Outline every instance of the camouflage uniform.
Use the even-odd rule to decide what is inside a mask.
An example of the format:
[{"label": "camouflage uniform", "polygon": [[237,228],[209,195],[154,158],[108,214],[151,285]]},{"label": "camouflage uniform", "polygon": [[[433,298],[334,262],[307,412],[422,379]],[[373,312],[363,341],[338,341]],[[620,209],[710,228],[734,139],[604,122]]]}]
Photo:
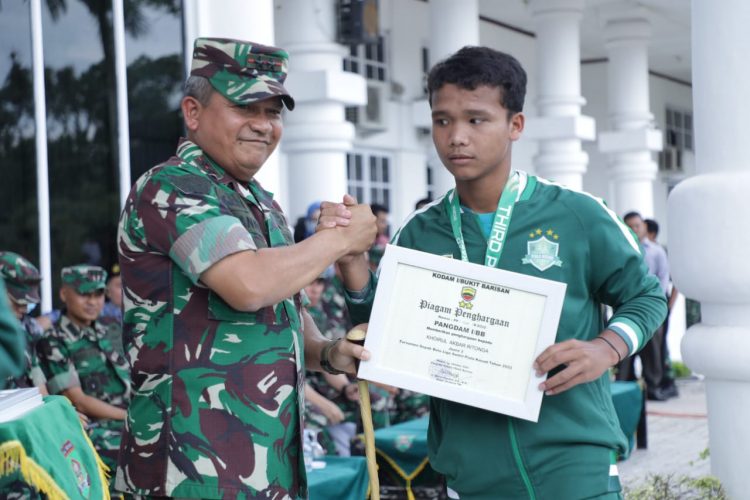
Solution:
[{"label": "camouflage uniform", "polygon": [[[304,465],[300,451],[304,366],[299,294],[254,312],[237,311],[198,281],[202,273],[224,258],[236,252],[291,245],[293,239],[278,203],[254,180],[245,183],[231,177],[193,142],[182,140],[175,157],[145,173],[133,187],[121,217],[119,236],[120,264],[124,290],[124,345],[131,362],[135,391],[129,412],[117,474],[117,487],[144,495],[213,498],[295,498],[306,493]],[[287,53],[275,48],[225,40],[197,39],[191,75],[206,76],[214,88],[226,97],[244,104],[280,94],[289,108],[294,105],[281,85],[286,73]]]},{"label": "camouflage uniform", "polygon": [[[128,363],[115,349],[107,337],[106,328],[97,321],[86,327],[78,327],[67,315],[63,315],[48,334],[36,343],[41,366],[47,378],[47,388],[51,394],[58,394],[78,386],[87,395],[114,406],[126,409],[129,403],[131,390]],[[119,420],[91,418],[88,431],[94,446],[112,472],[116,464],[124,422]],[[62,285],[69,286],[83,294],[104,288],[106,272],[98,266],[79,265],[62,269]]]},{"label": "camouflage uniform", "polygon": [[[41,277],[36,267],[25,258],[12,252],[0,252],[0,274],[6,281],[7,291],[10,299],[20,305],[36,304],[40,303],[39,288]],[[30,315],[24,314],[20,321],[26,334],[26,345],[24,371],[20,376],[9,378],[6,382],[6,388],[20,388],[36,386],[44,387],[46,379],[39,365],[38,357],[35,349],[37,341],[44,335],[43,329]]]}]

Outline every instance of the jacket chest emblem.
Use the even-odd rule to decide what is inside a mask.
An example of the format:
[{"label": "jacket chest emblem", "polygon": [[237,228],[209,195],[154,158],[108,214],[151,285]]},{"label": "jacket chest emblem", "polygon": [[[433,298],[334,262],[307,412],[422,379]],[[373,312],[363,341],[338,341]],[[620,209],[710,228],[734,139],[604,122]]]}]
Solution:
[{"label": "jacket chest emblem", "polygon": [[522,264],[530,264],[540,271],[545,271],[554,266],[561,267],[563,261],[558,257],[560,244],[556,241],[560,238],[551,228],[544,231],[541,229],[537,229],[529,234],[530,241],[527,242],[527,253],[522,260]]}]

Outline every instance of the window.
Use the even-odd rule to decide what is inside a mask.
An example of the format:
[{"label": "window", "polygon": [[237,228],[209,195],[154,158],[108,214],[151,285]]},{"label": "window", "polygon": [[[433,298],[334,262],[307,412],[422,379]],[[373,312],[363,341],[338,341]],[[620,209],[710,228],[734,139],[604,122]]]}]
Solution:
[{"label": "window", "polygon": [[368,80],[386,82],[387,68],[385,55],[384,38],[379,36],[378,43],[350,45],[350,54],[344,58],[343,65],[343,69],[346,71],[360,74]]},{"label": "window", "polygon": [[368,204],[377,203],[383,205],[390,210],[391,182],[390,157],[366,152],[347,153],[347,168],[348,192],[357,198],[359,202]]},{"label": "window", "polygon": [[367,81],[367,105],[357,107],[347,107],[345,111],[346,120],[351,122],[358,126],[358,131],[376,132],[381,131],[386,127],[385,103],[387,96],[387,68],[384,41],[383,37],[379,37],[377,43],[349,45],[350,52],[348,56],[344,58],[343,65],[344,70],[362,75]]},{"label": "window", "polygon": [[684,166],[683,156],[685,151],[693,151],[693,141],[692,112],[667,107],[666,112],[666,122],[664,138],[665,144],[664,149],[659,155],[659,166],[661,170],[668,171],[682,171]]}]

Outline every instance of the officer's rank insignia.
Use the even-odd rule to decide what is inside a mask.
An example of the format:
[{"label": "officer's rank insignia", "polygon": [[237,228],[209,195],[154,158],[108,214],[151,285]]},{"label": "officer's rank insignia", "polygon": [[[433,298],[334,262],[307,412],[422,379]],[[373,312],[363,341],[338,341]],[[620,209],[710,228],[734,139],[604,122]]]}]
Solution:
[{"label": "officer's rank insignia", "polygon": [[529,234],[530,241],[527,242],[527,253],[522,260],[522,264],[530,264],[539,270],[544,271],[553,266],[561,267],[562,263],[561,259],[558,257],[559,245],[556,241],[560,237],[551,229],[544,231],[541,229],[537,229]]},{"label": "officer's rank insignia", "polygon": [[467,309],[472,309],[473,305],[471,302],[474,298],[476,294],[476,288],[468,286],[464,286],[461,292],[461,296],[463,300],[459,302],[459,307]]}]

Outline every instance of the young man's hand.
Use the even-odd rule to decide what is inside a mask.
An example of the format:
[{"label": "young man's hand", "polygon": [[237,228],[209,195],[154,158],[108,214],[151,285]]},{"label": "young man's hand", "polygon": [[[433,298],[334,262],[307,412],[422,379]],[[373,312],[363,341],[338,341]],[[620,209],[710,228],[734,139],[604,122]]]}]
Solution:
[{"label": "young man's hand", "polygon": [[554,344],[543,351],[535,361],[534,365],[537,375],[545,374],[558,367],[563,366],[560,371],[539,385],[539,389],[550,395],[558,394],[578,385],[598,379],[606,370],[618,363],[627,351],[627,347],[622,339],[614,332],[606,330],[600,334],[601,339],[593,339],[589,341],[569,340]]}]

